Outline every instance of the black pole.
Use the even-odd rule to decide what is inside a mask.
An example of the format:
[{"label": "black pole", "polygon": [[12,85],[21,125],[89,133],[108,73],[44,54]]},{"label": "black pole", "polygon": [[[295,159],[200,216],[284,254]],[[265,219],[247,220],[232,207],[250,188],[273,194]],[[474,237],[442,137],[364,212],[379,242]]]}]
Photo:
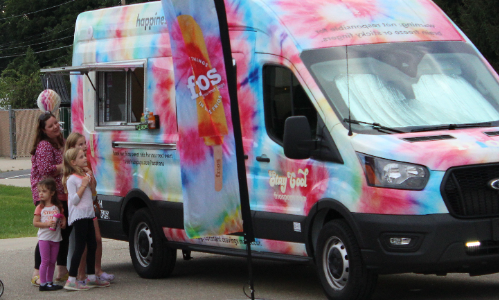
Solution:
[{"label": "black pole", "polygon": [[252,266],[251,243],[254,242],[254,236],[251,215],[245,163],[239,112],[237,94],[237,75],[233,66],[228,26],[225,7],[224,0],[214,0],[215,5],[217,12],[220,29],[220,34],[224,56],[224,60],[225,66],[231,106],[231,111],[235,142],[237,166],[239,185],[241,204],[241,211],[243,222],[244,241],[247,247],[247,255],[249,278],[249,282],[251,294],[251,299],[254,300],[254,292]]}]

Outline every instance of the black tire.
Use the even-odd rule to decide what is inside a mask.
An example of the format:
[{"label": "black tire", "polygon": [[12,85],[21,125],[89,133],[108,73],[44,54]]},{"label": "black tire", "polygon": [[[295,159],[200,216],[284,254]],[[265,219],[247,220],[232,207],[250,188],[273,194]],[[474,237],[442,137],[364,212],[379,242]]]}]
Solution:
[{"label": "black tire", "polygon": [[2,281],[0,279],[0,297],[3,295],[4,291],[4,285]]},{"label": "black tire", "polygon": [[329,300],[357,300],[370,299],[376,285],[378,275],[366,269],[362,261],[360,250],[352,231],[345,221],[341,220],[334,220],[329,222],[321,229],[318,240],[317,247],[316,260],[318,273],[322,286]]},{"label": "black tire", "polygon": [[150,279],[155,278],[164,278],[170,275],[174,268],[176,260],[176,250],[167,246],[166,239],[161,231],[156,225],[148,209],[143,207],[133,215],[129,234],[129,249],[131,258],[135,269],[139,276]]}]

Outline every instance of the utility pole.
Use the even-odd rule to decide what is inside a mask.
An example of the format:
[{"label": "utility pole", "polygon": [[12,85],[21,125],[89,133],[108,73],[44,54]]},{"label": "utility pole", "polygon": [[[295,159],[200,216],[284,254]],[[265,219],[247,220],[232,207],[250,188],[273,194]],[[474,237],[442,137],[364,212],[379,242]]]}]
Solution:
[{"label": "utility pole", "polygon": [[126,5],[126,0],[121,0],[121,5]]}]

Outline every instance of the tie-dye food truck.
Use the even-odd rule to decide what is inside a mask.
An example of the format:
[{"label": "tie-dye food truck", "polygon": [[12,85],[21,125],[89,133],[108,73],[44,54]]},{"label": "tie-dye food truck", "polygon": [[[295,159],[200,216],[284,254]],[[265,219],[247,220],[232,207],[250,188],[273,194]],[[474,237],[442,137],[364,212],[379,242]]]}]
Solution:
[{"label": "tie-dye food truck", "polygon": [[[256,240],[252,246],[254,257],[315,264],[326,295],[331,299],[365,299],[373,292],[378,275],[408,272],[435,274],[458,272],[480,275],[499,271],[499,87],[497,74],[469,40],[431,0],[226,0],[232,56],[237,73],[238,94],[251,212]],[[197,136],[187,140],[179,139],[175,91],[170,40],[161,2],[148,3],[84,12],[77,19],[74,43],[73,66],[42,71],[71,73],[72,90],[72,129],[87,136],[88,156],[98,183],[97,190],[102,209],[99,223],[104,237],[129,241],[131,258],[138,275],[148,278],[165,277],[173,271],[177,249],[245,256],[245,246],[241,235],[225,235],[190,239],[184,230],[182,184],[195,182],[180,175],[179,147],[189,148],[186,159],[193,161],[206,155]],[[154,130],[141,124],[142,113],[153,112]],[[206,201],[216,194],[206,190]]]}]

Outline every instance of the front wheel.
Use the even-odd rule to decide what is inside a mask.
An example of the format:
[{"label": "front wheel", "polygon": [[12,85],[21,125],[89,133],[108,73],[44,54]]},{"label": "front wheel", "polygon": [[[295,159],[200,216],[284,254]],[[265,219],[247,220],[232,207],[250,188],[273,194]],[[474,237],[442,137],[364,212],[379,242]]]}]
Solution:
[{"label": "front wheel", "polygon": [[146,278],[164,278],[171,274],[174,268],[176,260],[176,250],[167,246],[166,241],[160,230],[155,224],[151,215],[148,209],[142,208],[133,215],[129,235],[129,249],[134,267],[139,276]]},{"label": "front wheel", "polygon": [[329,222],[321,229],[318,240],[317,247],[317,254],[316,258],[318,273],[321,283],[328,298],[332,300],[354,300],[369,299],[374,290],[377,279],[377,275],[371,271],[367,270],[363,264],[359,248],[352,230],[343,220],[335,220]]}]

